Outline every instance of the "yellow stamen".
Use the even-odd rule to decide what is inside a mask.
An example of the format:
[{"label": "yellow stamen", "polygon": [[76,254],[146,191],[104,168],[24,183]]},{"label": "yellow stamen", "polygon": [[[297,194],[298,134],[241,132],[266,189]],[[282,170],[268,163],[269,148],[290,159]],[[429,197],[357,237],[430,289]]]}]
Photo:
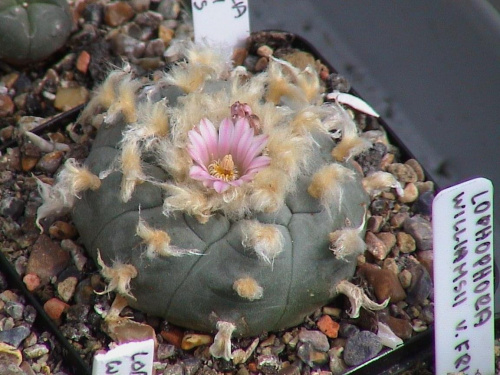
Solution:
[{"label": "yellow stamen", "polygon": [[209,172],[212,176],[220,179],[226,182],[229,181],[233,181],[239,177],[238,171],[235,165],[231,154],[226,154],[221,160],[217,160],[211,163],[208,167]]}]

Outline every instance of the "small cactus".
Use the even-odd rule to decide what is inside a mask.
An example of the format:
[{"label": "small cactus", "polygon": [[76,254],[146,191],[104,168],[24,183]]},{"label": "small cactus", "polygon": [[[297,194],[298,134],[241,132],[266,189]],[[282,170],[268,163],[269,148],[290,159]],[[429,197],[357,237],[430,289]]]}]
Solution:
[{"label": "small cactus", "polygon": [[0,0],[0,59],[11,63],[20,64],[35,62],[44,59],[63,46],[72,29],[72,18],[69,6],[66,0]]},{"label": "small cactus", "polygon": [[[342,158],[335,158],[335,144],[330,130],[344,131],[355,141],[354,122],[338,103],[322,103],[323,86],[312,66],[301,70],[282,60],[271,58],[268,71],[252,75],[240,67],[232,69],[228,55],[204,46],[192,45],[186,53],[187,61],[179,63],[156,82],[140,80],[125,71],[112,72],[79,119],[100,127],[84,169],[101,178],[98,189],[78,190],[78,197],[56,207],[73,207],[72,214],[86,248],[102,268],[111,289],[121,292],[134,307],[190,329],[219,332],[226,339],[214,340],[214,356],[230,357],[226,335],[247,336],[300,324],[308,314],[336,297],[338,283],[353,277],[357,256],[364,250],[363,236],[366,210],[369,199],[351,159],[362,142],[354,142],[356,150],[344,150]],[[50,196],[67,197],[67,181],[62,180],[52,187]],[[39,209],[44,217],[50,214],[50,200]],[[127,269],[128,282],[120,272],[127,264],[136,270]]]}]

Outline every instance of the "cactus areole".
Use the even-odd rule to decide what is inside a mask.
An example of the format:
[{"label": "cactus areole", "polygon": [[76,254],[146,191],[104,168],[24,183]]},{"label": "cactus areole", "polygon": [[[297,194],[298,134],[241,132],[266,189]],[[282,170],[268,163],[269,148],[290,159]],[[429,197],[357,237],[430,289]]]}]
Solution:
[{"label": "cactus areole", "polygon": [[[323,104],[321,82],[312,66],[302,71],[283,60],[271,59],[267,71],[253,75],[240,68],[233,68],[224,53],[193,44],[186,52],[187,61],[178,64],[156,82],[144,82],[123,71],[112,72],[79,120],[100,127],[90,155],[82,168],[101,179],[100,187],[93,189],[79,189],[72,214],[86,248],[110,278],[108,289],[123,293],[133,307],[189,329],[213,331],[221,321],[235,324],[235,335],[247,336],[297,325],[309,314],[336,297],[336,284],[353,276],[357,257],[363,250],[364,217],[369,200],[350,158],[338,162],[331,154],[337,143],[329,133],[333,128],[351,134],[353,123],[347,112],[335,103]],[[330,239],[333,232],[342,235],[343,230],[360,237],[335,249]],[[120,279],[124,265],[131,266]]]}]

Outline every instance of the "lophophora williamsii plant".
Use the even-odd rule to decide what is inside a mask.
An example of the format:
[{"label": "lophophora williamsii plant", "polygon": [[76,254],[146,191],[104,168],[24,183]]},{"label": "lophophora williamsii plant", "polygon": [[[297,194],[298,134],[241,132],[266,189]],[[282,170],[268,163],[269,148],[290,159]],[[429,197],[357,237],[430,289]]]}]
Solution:
[{"label": "lophophora williamsii plant", "polygon": [[[351,158],[371,146],[370,141],[360,136],[348,112],[338,102],[324,103],[322,83],[312,65],[302,70],[283,60],[271,58],[267,71],[252,75],[242,67],[233,67],[228,54],[203,45],[192,44],[186,50],[186,58],[154,82],[136,78],[127,69],[112,72],[82,114],[80,121],[99,128],[91,153],[82,167],[70,159],[52,187],[39,182],[44,202],[38,212],[38,223],[45,217],[70,210],[83,242],[109,283],[106,292],[114,291],[126,297],[131,306],[189,329],[218,332],[210,352],[217,357],[231,358],[230,336],[247,336],[297,325],[309,314],[342,292],[350,297],[354,317],[362,306],[375,309],[384,307],[368,300],[359,288],[348,282],[355,270],[356,256],[364,251],[364,226],[369,197]],[[367,186],[376,189],[376,181]]]}]

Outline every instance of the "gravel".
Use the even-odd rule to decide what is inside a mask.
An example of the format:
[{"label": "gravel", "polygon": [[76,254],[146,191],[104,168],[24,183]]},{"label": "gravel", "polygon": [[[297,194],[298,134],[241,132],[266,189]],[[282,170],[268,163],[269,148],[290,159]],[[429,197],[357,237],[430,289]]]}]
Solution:
[{"label": "gravel", "polygon": [[[111,68],[127,62],[137,75],[155,75],[154,71],[167,69],[178,57],[173,39],[192,36],[192,28],[179,0],[112,2],[83,0],[74,3],[73,10],[77,24],[66,46],[50,59],[30,67],[15,67],[0,62],[0,242],[3,255],[9,260],[61,332],[89,367],[96,352],[109,349],[113,344],[113,330],[103,328],[104,318],[110,309],[115,295],[98,295],[106,286],[94,264],[88,260],[69,215],[63,215],[50,221],[48,233],[41,234],[35,223],[37,209],[41,203],[34,176],[50,184],[66,159],[73,157],[83,162],[90,149],[96,130],[76,124],[74,114],[87,101]],[[383,192],[371,200],[366,238],[369,250],[358,258],[358,272],[352,281],[363,289],[371,299],[381,302],[389,296],[393,298],[388,307],[377,313],[362,312],[360,318],[352,319],[346,313],[349,309],[347,298],[340,297],[311,316],[299,327],[249,338],[233,340],[233,351],[240,349],[245,361],[237,364],[211,358],[205,338],[188,350],[180,349],[185,335],[207,335],[201,332],[191,332],[127,307],[120,314],[138,324],[133,328],[143,333],[153,329],[157,342],[155,365],[158,374],[213,374],[220,372],[235,374],[264,373],[294,374],[320,372],[340,373],[349,366],[357,366],[384,350],[376,334],[377,321],[383,322],[405,341],[425,330],[433,323],[432,262],[432,235],[430,221],[433,184],[426,179],[417,160],[407,160],[394,145],[377,141],[372,148],[355,159],[365,174],[383,170],[392,173],[405,189],[415,195],[411,201],[401,201],[394,191]],[[70,374],[74,371],[63,357],[61,347],[51,333],[36,323],[37,311],[26,300],[22,293],[7,282],[0,271],[0,341],[8,345],[12,353],[4,363],[2,351],[0,366],[14,373],[33,373]],[[279,34],[262,33],[256,36],[248,51],[239,51],[240,59],[249,70],[264,70],[270,54],[277,56],[291,48],[289,38]],[[377,119],[353,111],[356,124],[373,139],[385,140],[385,132]],[[349,86],[343,79],[320,64],[322,78],[330,89],[346,90]],[[335,322],[338,333],[325,335],[321,330],[325,315]],[[42,141],[24,135],[47,121],[57,124],[38,133]],[[67,122],[54,121],[54,117],[62,113],[70,118]]]}]

